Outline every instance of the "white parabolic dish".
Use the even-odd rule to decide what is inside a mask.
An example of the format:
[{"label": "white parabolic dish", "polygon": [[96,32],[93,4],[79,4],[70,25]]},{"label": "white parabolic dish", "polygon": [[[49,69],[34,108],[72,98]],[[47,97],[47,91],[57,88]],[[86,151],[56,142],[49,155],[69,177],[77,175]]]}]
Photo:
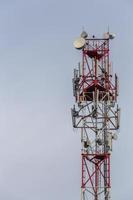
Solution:
[{"label": "white parabolic dish", "polygon": [[76,49],[82,49],[84,46],[86,42],[84,38],[80,37],[76,39],[73,44]]}]

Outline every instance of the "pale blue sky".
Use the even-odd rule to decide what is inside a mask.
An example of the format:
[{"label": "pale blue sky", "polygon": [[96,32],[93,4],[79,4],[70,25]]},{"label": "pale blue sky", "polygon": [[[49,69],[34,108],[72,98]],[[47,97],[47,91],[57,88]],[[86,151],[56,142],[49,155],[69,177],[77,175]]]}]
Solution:
[{"label": "pale blue sky", "polygon": [[112,161],[112,200],[118,200],[133,199],[132,187],[133,145],[132,125],[133,79],[132,53],[133,47],[133,2],[130,0],[114,0],[110,1],[106,0],[66,0],[46,0],[0,0],[0,199],[5,200],[51,200],[55,199],[62,200],[80,199],[80,135],[73,132],[71,121],[70,109],[74,101],[72,94],[72,88],[71,81],[74,68],[80,60],[80,54],[74,49],[72,44],[74,39],[80,34],[83,26],[88,33],[100,36],[106,31],[108,26],[112,32],[116,33],[116,38],[111,44],[113,67],[114,72],[117,72],[120,79],[120,105],[122,110],[120,136],[117,142],[114,142]]}]

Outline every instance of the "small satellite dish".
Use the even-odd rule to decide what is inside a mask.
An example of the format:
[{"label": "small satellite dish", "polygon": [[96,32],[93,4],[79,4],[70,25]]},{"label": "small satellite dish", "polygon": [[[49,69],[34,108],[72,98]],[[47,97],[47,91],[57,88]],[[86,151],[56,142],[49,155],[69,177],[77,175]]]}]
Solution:
[{"label": "small satellite dish", "polygon": [[118,139],[118,135],[115,133],[112,135],[112,139],[117,140]]},{"label": "small satellite dish", "polygon": [[77,38],[74,42],[73,44],[75,48],[79,50],[83,48],[84,47],[86,42],[84,38],[80,37],[81,38]]},{"label": "small satellite dish", "polygon": [[109,34],[109,39],[113,39],[117,36],[116,35],[112,33],[113,34]]},{"label": "small satellite dish", "polygon": [[80,34],[81,38],[82,38],[86,39],[88,36],[88,34],[84,31],[82,31],[81,36]]},{"label": "small satellite dish", "polygon": [[115,34],[107,32],[108,33],[104,33],[104,38],[107,39],[111,39],[111,40],[115,38],[117,36]]}]

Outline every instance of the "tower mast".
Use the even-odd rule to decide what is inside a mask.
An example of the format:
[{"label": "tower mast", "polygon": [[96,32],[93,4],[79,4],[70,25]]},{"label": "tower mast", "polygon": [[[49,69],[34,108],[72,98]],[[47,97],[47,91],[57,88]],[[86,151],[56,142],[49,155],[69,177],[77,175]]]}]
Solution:
[{"label": "tower mast", "polygon": [[75,104],[71,111],[72,111],[72,116],[73,128],[80,129],[81,135],[81,141],[82,147],[81,152],[82,166],[81,189],[81,200],[110,200],[110,190],[111,186],[110,179],[110,157],[112,149],[112,140],[117,138],[117,131],[119,127],[120,110],[117,103],[118,91],[118,79],[116,73],[115,76],[112,73],[110,61],[109,59],[110,55],[110,50],[109,46],[110,40],[114,38],[114,35],[109,33],[109,32],[105,34],[103,38],[95,38],[95,36],[89,37],[87,33],[83,31],[80,38],[77,39],[74,43],[75,48],[81,50],[82,61],[79,64],[78,69],[74,69],[73,88],[73,94],[75,98]]}]

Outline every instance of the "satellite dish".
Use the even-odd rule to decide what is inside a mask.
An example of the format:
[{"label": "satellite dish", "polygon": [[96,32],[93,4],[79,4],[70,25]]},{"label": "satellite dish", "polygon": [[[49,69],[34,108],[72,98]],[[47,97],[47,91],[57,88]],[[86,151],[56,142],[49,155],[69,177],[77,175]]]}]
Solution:
[{"label": "satellite dish", "polygon": [[113,33],[112,33],[106,32],[108,33],[104,33],[104,38],[107,39],[111,39],[111,40],[115,38],[117,36]]},{"label": "satellite dish", "polygon": [[81,36],[80,34],[81,38],[82,38],[86,39],[88,36],[88,34],[84,31],[82,31]]},{"label": "satellite dish", "polygon": [[86,42],[84,38],[80,37],[81,38],[77,38],[74,42],[73,44],[75,48],[79,50],[83,48],[84,47]]},{"label": "satellite dish", "polygon": [[116,140],[118,139],[118,136],[115,132],[112,136],[113,139]]},{"label": "satellite dish", "polygon": [[109,39],[113,39],[117,36],[116,35],[112,33],[113,34],[109,34]]}]

